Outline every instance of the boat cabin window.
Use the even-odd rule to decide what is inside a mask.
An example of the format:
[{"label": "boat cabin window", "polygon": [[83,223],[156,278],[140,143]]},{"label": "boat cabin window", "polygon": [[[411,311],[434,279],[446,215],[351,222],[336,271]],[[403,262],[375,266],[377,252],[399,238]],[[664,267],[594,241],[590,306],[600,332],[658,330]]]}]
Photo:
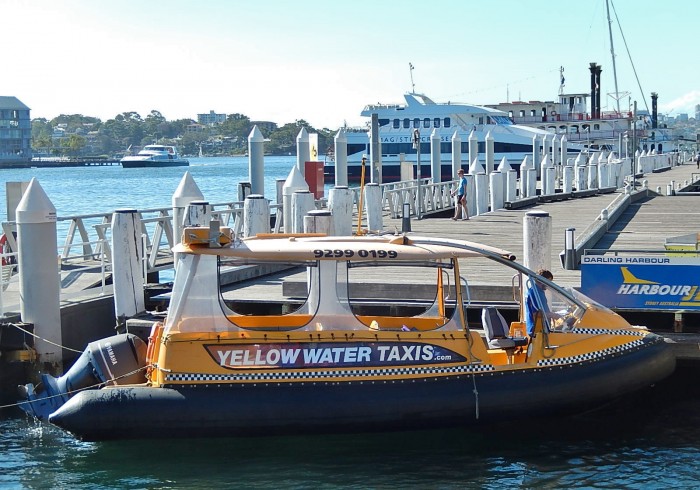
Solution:
[{"label": "boat cabin window", "polygon": [[390,120],[388,119],[378,119],[378,124],[380,127],[387,126],[390,122]]},{"label": "boat cabin window", "polygon": [[519,117],[525,117],[525,110],[520,110],[519,113]]},{"label": "boat cabin window", "polygon": [[423,127],[426,128],[430,128],[430,118],[424,118],[423,123]]},{"label": "boat cabin window", "polygon": [[410,119],[408,118],[404,118],[403,121],[403,128],[410,128]]},{"label": "boat cabin window", "polygon": [[433,123],[435,128],[440,128],[441,126],[441,119],[439,118],[434,118],[434,119]]},{"label": "boat cabin window", "polygon": [[597,131],[600,130],[600,125],[598,124],[594,124],[593,126],[593,130]]},{"label": "boat cabin window", "polygon": [[395,129],[399,129],[400,127],[400,119],[396,118],[397,119],[393,119],[393,128]]},{"label": "boat cabin window", "polygon": [[530,116],[532,117],[536,117],[536,110],[534,109],[533,108],[530,112]]},{"label": "boat cabin window", "polygon": [[451,120],[449,117],[445,117],[444,120],[443,125],[446,129],[447,128],[451,127]]}]

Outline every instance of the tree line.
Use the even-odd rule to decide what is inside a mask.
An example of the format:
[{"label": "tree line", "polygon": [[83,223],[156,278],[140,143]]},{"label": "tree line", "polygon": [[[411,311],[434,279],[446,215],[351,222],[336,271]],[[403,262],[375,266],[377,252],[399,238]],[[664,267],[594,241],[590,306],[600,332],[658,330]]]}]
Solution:
[{"label": "tree line", "polygon": [[[247,151],[248,137],[254,126],[250,119],[242,114],[229,114],[224,122],[210,126],[203,126],[200,131],[186,131],[195,121],[188,119],[169,121],[158,111],[152,110],[145,118],[136,112],[125,112],[103,122],[99,118],[77,114],[59,116],[50,120],[38,118],[32,120],[32,149],[35,154],[66,155],[73,157],[98,156],[108,158],[119,157],[149,144],[157,143],[177,146],[182,155],[197,155],[201,153],[208,156],[244,155]],[[304,120],[300,119],[279,127],[275,124],[261,130],[266,139],[265,152],[272,155],[296,154],[296,139],[302,127],[310,133],[317,133],[320,154],[333,146],[334,131],[326,128],[317,130]]]}]

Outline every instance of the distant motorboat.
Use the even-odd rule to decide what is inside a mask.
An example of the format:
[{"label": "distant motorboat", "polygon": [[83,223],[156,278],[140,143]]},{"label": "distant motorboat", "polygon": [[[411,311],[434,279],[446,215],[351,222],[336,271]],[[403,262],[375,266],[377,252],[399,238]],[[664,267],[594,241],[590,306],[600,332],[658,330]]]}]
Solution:
[{"label": "distant motorboat", "polygon": [[160,167],[166,167],[189,166],[189,160],[180,157],[175,147],[172,146],[154,144],[152,145],[146,145],[137,155],[131,156],[125,156],[120,162],[123,168]]}]

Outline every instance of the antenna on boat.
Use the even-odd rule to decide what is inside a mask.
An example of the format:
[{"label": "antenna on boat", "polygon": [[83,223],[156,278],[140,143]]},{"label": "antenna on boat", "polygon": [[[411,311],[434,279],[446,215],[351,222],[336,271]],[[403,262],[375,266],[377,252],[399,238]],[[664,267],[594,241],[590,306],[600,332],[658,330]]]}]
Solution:
[{"label": "antenna on boat", "polygon": [[614,48],[613,44],[612,27],[612,22],[610,17],[609,0],[606,0],[606,7],[609,32],[610,43],[612,62],[614,80],[615,90],[615,97],[617,105],[617,109],[618,115],[620,112],[620,104],[618,94],[619,94],[618,87],[616,68]]},{"label": "antenna on boat", "polygon": [[413,79],[413,73],[414,67],[410,61],[409,64],[409,68],[411,81],[412,89],[411,93],[415,93],[415,85]]}]

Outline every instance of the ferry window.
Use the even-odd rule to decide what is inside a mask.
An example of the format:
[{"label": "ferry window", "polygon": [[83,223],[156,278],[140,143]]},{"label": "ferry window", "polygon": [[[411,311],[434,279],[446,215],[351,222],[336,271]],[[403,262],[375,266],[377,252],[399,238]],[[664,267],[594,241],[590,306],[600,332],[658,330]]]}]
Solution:
[{"label": "ferry window", "polygon": [[420,119],[418,118],[414,118],[413,121],[413,127],[416,128],[420,128]]},{"label": "ferry window", "polygon": [[482,116],[478,118],[478,124],[482,125],[484,124],[484,120],[483,116]]},{"label": "ferry window", "polygon": [[423,127],[426,128],[430,128],[430,118],[424,118],[423,123]]},{"label": "ferry window", "polygon": [[590,126],[586,124],[585,123],[582,127],[583,131],[590,131]]},{"label": "ferry window", "polygon": [[534,109],[533,108],[530,112],[530,116],[532,117],[536,117],[536,110]]},{"label": "ferry window", "polygon": [[381,128],[381,126],[385,126],[389,124],[390,120],[388,119],[378,119],[378,124]]},{"label": "ferry window", "polygon": [[451,125],[451,119],[449,117],[445,117],[447,118],[444,118],[443,125],[445,128],[449,128]]},{"label": "ferry window", "polygon": [[513,118],[514,117],[514,113],[511,109],[508,113],[510,118]]},{"label": "ferry window", "polygon": [[441,119],[439,118],[434,118],[434,119],[433,123],[435,128],[440,128],[441,124]]},{"label": "ferry window", "polygon": [[520,110],[519,113],[519,117],[525,117],[525,110]]},{"label": "ferry window", "polygon": [[398,119],[394,119],[393,122],[393,127],[394,129],[398,129],[400,126],[400,120]]},{"label": "ferry window", "polygon": [[410,119],[408,118],[404,118],[403,121],[403,128],[410,128]]},{"label": "ferry window", "polygon": [[593,129],[594,130],[600,130],[600,125],[598,124],[594,124]]},{"label": "ferry window", "polygon": [[561,125],[560,127],[559,125],[559,129],[561,133],[566,133],[566,127],[565,125]]}]

